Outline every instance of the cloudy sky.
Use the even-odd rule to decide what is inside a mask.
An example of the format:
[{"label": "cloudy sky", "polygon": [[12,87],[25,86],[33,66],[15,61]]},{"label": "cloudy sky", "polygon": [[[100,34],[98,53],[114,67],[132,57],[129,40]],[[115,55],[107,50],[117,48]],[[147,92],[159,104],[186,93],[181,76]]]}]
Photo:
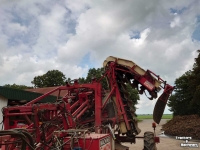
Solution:
[{"label": "cloudy sky", "polygon": [[[145,69],[149,69],[158,74],[172,85],[174,84],[174,80],[192,67],[194,59],[197,55],[196,50],[200,48],[200,0],[153,0],[149,1],[141,0],[111,0],[107,1],[103,0],[36,0],[0,0],[0,85],[17,83],[32,86],[31,81],[35,76],[44,74],[49,70],[57,69],[63,72],[67,77],[74,78],[85,76],[89,68],[97,68],[102,66],[102,62],[109,56],[114,56],[132,60]],[[137,113],[152,113],[155,101],[150,101],[143,95],[138,106]],[[170,113],[167,108],[164,113]]]}]

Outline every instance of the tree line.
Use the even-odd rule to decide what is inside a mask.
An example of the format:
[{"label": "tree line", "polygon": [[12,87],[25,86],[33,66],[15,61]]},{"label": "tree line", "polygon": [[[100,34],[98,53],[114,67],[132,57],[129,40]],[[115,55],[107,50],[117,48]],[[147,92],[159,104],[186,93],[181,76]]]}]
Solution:
[{"label": "tree line", "polygon": [[[34,87],[23,85],[11,84],[13,85],[8,84],[4,85],[6,87],[18,89],[25,90],[23,89],[38,88],[50,87],[66,85],[66,82],[70,82],[69,83],[73,80],[70,78],[66,78],[66,77],[61,71],[57,70],[51,70],[46,73],[42,75],[36,76],[35,76],[31,82],[34,86]],[[96,78],[98,80],[101,78],[104,73],[104,69],[103,67],[101,68],[93,68],[89,69],[89,70],[86,77],[80,77],[77,79],[80,84],[89,83],[91,82],[93,78]],[[127,84],[127,90],[129,94],[130,98],[133,102],[134,106],[139,103],[138,102],[139,98],[138,91],[132,88],[131,85]],[[102,87],[104,90],[108,90],[109,88],[107,82],[105,78],[104,77],[101,81]]]}]

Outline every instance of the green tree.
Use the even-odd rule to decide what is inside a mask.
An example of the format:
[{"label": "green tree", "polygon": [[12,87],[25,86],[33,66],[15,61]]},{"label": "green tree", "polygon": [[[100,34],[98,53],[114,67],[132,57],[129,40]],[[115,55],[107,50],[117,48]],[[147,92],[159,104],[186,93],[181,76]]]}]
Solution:
[{"label": "green tree", "polygon": [[57,70],[51,70],[46,73],[40,76],[38,76],[34,77],[33,81],[30,82],[35,85],[33,86],[39,88],[43,87],[47,87],[60,86],[65,84],[66,77],[65,76],[61,71]]},{"label": "green tree", "polygon": [[193,71],[193,75],[190,77],[189,86],[189,91],[192,95],[192,100],[191,104],[193,109],[193,113],[195,114],[199,114],[200,116],[200,96],[199,98],[200,94],[200,50],[197,50],[198,54],[198,56],[199,57],[195,58],[195,62],[193,66],[192,73]]},{"label": "green tree", "polygon": [[188,71],[180,77],[175,80],[175,94],[172,95],[169,99],[168,105],[170,108],[170,112],[171,110],[174,114],[175,115],[182,115],[195,114],[199,114],[200,116],[200,50],[198,50],[198,56],[199,57],[195,58],[195,62],[192,70]]},{"label": "green tree", "polygon": [[67,78],[66,81],[66,82],[70,83],[71,82],[71,78]]},{"label": "green tree", "polygon": [[170,111],[172,111],[174,115],[187,115],[192,114],[191,104],[192,96],[190,92],[188,92],[189,87],[189,83],[190,77],[192,74],[192,72],[190,71],[188,71],[180,77],[175,80],[175,87],[174,91],[175,93],[171,96],[170,97],[168,103],[169,108],[170,106]]},{"label": "green tree", "polygon": [[[98,80],[101,78],[104,73],[104,68],[103,67],[101,68],[96,68],[98,69],[93,68],[89,69],[85,82],[87,83],[91,82],[93,78],[96,78]],[[108,90],[108,86],[107,83],[106,78],[103,78],[101,81],[102,87],[106,90]]]},{"label": "green tree", "polygon": [[82,77],[78,79],[79,83],[82,84],[86,83],[86,82],[85,78]]},{"label": "green tree", "polygon": [[[78,79],[79,83],[83,84],[86,83],[91,83],[92,81],[92,79],[96,78],[98,80],[101,78],[104,73],[104,69],[103,67],[101,68],[93,68],[89,69],[87,74],[86,78],[81,77]],[[108,90],[108,87],[107,82],[105,78],[104,77],[101,81],[102,87],[103,89]]]},{"label": "green tree", "polygon": [[138,100],[140,100],[140,98],[137,90],[132,88],[133,87],[129,84],[125,84],[127,85],[127,90],[129,94],[129,98],[133,101],[133,107],[136,109],[135,105],[138,104]]},{"label": "green tree", "polygon": [[4,87],[7,87],[17,89],[24,90],[25,89],[29,89],[34,88],[29,86],[23,85],[18,85],[14,83],[15,84],[10,85],[12,84],[5,84]]}]

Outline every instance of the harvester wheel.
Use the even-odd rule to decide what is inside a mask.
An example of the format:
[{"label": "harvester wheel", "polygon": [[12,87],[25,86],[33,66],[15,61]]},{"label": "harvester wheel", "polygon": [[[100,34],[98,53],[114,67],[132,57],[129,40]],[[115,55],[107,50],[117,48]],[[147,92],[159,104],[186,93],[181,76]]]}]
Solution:
[{"label": "harvester wheel", "polygon": [[150,131],[144,133],[144,150],[156,150],[157,149],[156,146],[154,138],[154,133],[152,132],[148,132]]}]

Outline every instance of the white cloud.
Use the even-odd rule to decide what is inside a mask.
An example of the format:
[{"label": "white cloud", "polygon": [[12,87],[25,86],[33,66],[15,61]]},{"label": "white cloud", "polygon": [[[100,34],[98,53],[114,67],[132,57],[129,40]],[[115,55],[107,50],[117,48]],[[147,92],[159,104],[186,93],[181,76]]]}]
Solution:
[{"label": "white cloud", "polygon": [[170,23],[170,27],[173,28],[177,26],[180,26],[180,17],[175,17],[173,21]]}]

